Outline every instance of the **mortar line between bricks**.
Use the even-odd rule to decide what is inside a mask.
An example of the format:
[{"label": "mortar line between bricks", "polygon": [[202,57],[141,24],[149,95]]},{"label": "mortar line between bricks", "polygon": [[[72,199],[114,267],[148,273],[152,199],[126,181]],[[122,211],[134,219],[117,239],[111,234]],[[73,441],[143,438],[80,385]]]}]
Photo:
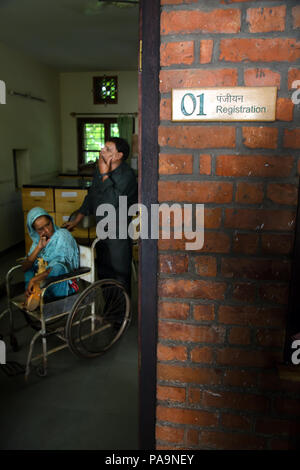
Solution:
[{"label": "mortar line between bricks", "polygon": [[[162,10],[167,12],[172,11],[180,11],[184,10],[189,11],[200,10],[204,12],[209,12],[216,9],[221,10],[227,10],[247,8],[258,8],[252,0],[246,1],[240,4],[228,3],[220,4],[220,0],[209,0],[209,2],[203,4],[202,2],[195,3],[189,4],[184,3],[182,4],[167,4],[161,6]],[[271,5],[269,0],[260,0],[259,7],[264,8],[271,8],[275,6],[282,6],[284,0],[272,0]],[[288,0],[291,7],[299,5],[298,0]]]},{"label": "mortar line between bricks", "polygon": [[[232,155],[236,157],[249,156],[257,156],[257,154],[265,156],[269,156],[280,157],[284,158],[287,157],[300,156],[300,149],[285,148],[279,149],[253,148],[246,147],[243,149],[243,153],[235,148],[228,148],[230,147],[222,148],[218,148],[214,147],[209,149],[212,156],[228,155]],[[172,154],[192,154],[196,152],[200,154],[206,153],[207,148],[183,148],[164,146],[160,146],[159,153]]]},{"label": "mortar line between bricks", "polygon": [[[239,129],[245,127],[261,127],[292,130],[299,128],[299,124],[295,122],[289,121],[278,121],[280,120],[272,121],[186,121],[172,121],[162,120],[159,127],[219,127],[234,127],[235,129]],[[264,149],[267,150],[277,150],[272,148],[273,149]],[[300,150],[296,149],[290,148],[292,150]],[[216,149],[216,146],[211,148]],[[290,149],[287,146],[286,149]],[[226,148],[231,148],[229,147],[223,147]]]},{"label": "mortar line between bricks", "polygon": [[[192,383],[188,383],[186,386],[195,388],[198,390],[205,391],[209,390],[218,391],[226,391],[230,392],[233,391],[237,393],[241,392],[241,393],[245,390],[243,386],[237,386],[229,384],[224,384],[224,383],[217,385],[204,383],[196,385]],[[261,390],[259,389],[259,385],[257,382],[254,386],[250,387],[245,387],[247,392],[255,394],[261,394]],[[230,366],[226,366],[226,368],[224,368],[224,372],[238,372],[237,367]],[[168,381],[163,380],[159,380],[159,385],[164,386],[168,386]],[[184,388],[184,384],[180,383],[177,386],[180,388]],[[270,392],[270,397],[274,396],[274,392]],[[277,397],[280,392],[276,392],[275,397]],[[256,372],[261,372],[261,367],[260,369]],[[164,401],[163,399],[159,401]],[[239,410],[242,412],[244,410]],[[293,394],[296,395],[296,393]]]},{"label": "mortar line between bricks", "polygon": [[[248,32],[235,33],[235,32],[230,33],[218,32],[211,32],[203,31],[199,30],[186,33],[178,32],[174,32],[161,35],[161,44],[168,42],[178,42],[194,40],[200,39],[216,39],[221,40],[232,39],[236,39],[237,41],[241,39],[263,39],[261,40],[270,39],[281,39],[288,40],[292,39],[299,40],[297,30],[293,30],[287,34],[286,31],[255,32],[252,33]],[[279,62],[275,60],[271,62]]]},{"label": "mortar line between bricks", "polygon": [[[230,182],[235,183],[244,182],[249,184],[249,185],[262,182],[267,183],[276,183],[297,185],[299,177],[296,176],[296,172],[290,177],[271,176],[269,177],[258,176],[246,176],[248,175],[240,176],[206,175],[198,173],[182,174],[178,173],[174,174],[160,174],[159,182],[175,182],[180,180],[180,182],[203,182],[207,183],[220,182]],[[259,203],[243,203],[237,204],[241,207],[248,208],[255,207],[260,207],[263,202]],[[204,204],[218,204],[213,201],[211,202],[207,202]],[[282,206],[288,206],[284,204],[278,204],[278,207],[282,208]],[[297,206],[297,204],[292,204],[290,205],[291,208]],[[179,203],[177,200],[177,204],[185,204],[181,200]],[[226,205],[231,203],[218,203]],[[225,156],[223,153],[219,156]],[[252,179],[249,181],[249,177]],[[199,203],[202,201],[198,201]]]},{"label": "mortar line between bricks", "polygon": [[[211,72],[223,70],[233,70],[261,69],[268,69],[274,67],[274,72],[284,72],[284,70],[279,70],[282,68],[299,68],[299,62],[300,61],[296,60],[291,62],[287,61],[276,62],[250,61],[232,62],[218,61],[218,65],[215,63],[201,64],[199,63],[188,66],[184,64],[177,64],[166,66],[161,66],[161,72],[174,71],[200,71]],[[226,89],[227,88],[238,86],[244,86],[242,85],[225,85]]]}]

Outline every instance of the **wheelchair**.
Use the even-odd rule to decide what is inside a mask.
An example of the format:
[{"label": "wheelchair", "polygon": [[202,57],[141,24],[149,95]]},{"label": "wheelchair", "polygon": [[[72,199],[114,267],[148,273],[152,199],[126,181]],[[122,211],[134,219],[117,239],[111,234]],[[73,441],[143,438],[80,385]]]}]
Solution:
[{"label": "wheelchair", "polygon": [[[24,283],[13,283],[16,271],[21,268],[21,264],[15,266],[9,270],[6,276],[7,308],[2,315],[8,312],[10,321],[10,341],[13,351],[18,350],[18,344],[14,329],[14,321],[15,310],[21,311],[32,328],[36,331],[31,340],[27,357],[25,372],[25,380],[28,380],[33,363],[43,360],[36,370],[37,374],[42,377],[47,376],[48,356],[62,349],[68,347],[73,354],[81,358],[92,358],[102,355],[118,341],[129,325],[131,320],[131,309],[129,296],[121,283],[113,279],[95,280],[95,245],[100,240],[96,239],[90,247],[79,245],[80,257],[80,268],[67,274],[49,278],[43,281],[39,305],[36,310],[30,311],[24,307],[25,298]],[[79,291],[69,296],[49,301],[45,300],[45,295],[50,286],[69,280],[76,280],[79,286]],[[54,335],[60,339],[60,345],[48,350],[48,338]],[[39,338],[42,343],[42,353],[33,357],[34,345]]]}]

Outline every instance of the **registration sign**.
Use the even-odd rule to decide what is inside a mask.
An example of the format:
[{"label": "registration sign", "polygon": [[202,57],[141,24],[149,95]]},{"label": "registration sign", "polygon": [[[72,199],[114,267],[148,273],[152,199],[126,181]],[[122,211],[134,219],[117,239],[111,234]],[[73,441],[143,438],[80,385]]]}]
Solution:
[{"label": "registration sign", "polygon": [[233,87],[229,88],[225,87],[213,88],[172,89],[172,121],[274,121],[276,117],[276,109],[277,87]]}]

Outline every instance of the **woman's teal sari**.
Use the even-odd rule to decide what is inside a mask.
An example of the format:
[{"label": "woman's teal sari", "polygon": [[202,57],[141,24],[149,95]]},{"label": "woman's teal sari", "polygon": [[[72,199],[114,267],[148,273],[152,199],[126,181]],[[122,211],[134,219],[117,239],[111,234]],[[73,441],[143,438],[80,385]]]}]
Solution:
[{"label": "woman's teal sari", "polygon": [[[43,208],[35,207],[28,212],[27,219],[27,228],[30,236],[33,242],[28,253],[28,257],[32,253],[38,244],[40,237],[33,227],[33,223],[38,217],[45,216],[50,218],[53,224],[54,232],[46,246],[39,253],[38,258],[43,258],[43,260],[47,262],[47,269],[51,268],[49,276],[55,276],[68,273],[78,268],[79,266],[79,250],[75,240],[68,230],[59,227],[54,223],[53,219]],[[49,288],[49,293],[47,296],[49,299],[49,294],[53,297],[59,297],[68,295],[74,292],[74,290],[71,286],[71,281],[66,281]],[[25,282],[27,287],[29,280],[36,274],[38,267],[37,259],[35,261],[32,268],[25,273]]]}]

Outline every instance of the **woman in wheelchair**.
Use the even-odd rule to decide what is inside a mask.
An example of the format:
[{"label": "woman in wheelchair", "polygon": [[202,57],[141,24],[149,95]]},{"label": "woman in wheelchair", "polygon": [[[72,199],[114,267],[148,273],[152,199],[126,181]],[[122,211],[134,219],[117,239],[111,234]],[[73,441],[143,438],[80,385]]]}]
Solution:
[{"label": "woman in wheelchair", "polygon": [[[62,229],[55,225],[52,217],[43,208],[35,207],[29,211],[27,218],[27,228],[33,243],[25,260],[22,264],[22,268],[25,273],[25,280],[26,296],[28,297],[33,293],[35,286],[40,284],[41,281],[49,277],[57,276],[71,272],[79,267],[79,250],[75,240],[68,230]],[[65,297],[77,291],[78,287],[75,281],[65,281],[52,286],[47,289],[45,300],[51,300],[58,297]],[[44,265],[44,270],[38,273],[39,266]]]}]

